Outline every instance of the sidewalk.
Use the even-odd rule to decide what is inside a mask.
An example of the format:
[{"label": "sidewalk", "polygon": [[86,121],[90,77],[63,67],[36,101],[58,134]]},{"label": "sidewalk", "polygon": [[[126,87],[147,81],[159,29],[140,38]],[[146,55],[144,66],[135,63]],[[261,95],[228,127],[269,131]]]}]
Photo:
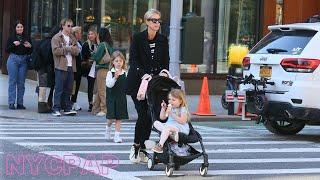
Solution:
[{"label": "sidewalk", "polygon": [[[37,95],[35,91],[38,82],[31,80],[26,80],[26,89],[24,97],[24,104],[27,109],[25,110],[9,110],[7,100],[8,102],[8,76],[6,75],[0,74],[0,117],[7,118],[31,119],[35,119],[43,121],[52,120],[87,120],[89,119],[95,121],[104,121],[106,117],[97,117],[90,114],[87,110],[88,109],[87,94],[83,92],[79,92],[77,102],[82,108],[82,110],[78,112],[77,116],[69,116],[55,117],[50,114],[41,114],[37,113]],[[211,108],[212,112],[216,114],[216,116],[196,116],[192,115],[191,121],[205,121],[236,120],[241,120],[241,117],[235,116],[231,116],[227,115],[227,110],[223,109],[220,104],[220,96],[210,96]],[[195,112],[197,109],[199,98],[199,96],[195,95],[188,95],[187,98],[188,103],[190,112]],[[127,96],[128,104],[129,121],[137,119],[137,114],[131,97]]]}]

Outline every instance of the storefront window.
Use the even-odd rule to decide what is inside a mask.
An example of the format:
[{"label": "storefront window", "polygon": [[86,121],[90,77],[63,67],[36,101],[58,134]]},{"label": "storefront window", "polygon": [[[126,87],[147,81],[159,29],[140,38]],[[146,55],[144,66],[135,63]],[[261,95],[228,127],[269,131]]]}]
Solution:
[{"label": "storefront window", "polygon": [[202,64],[182,64],[180,65],[180,69],[182,73],[213,73],[214,46],[214,37],[215,17],[214,13],[216,8],[217,1],[215,0],[203,0],[199,1],[193,0],[184,0],[183,5],[183,16],[185,16],[189,13],[192,12],[193,15],[204,17],[204,24],[203,51],[203,55]]},{"label": "storefront window", "polygon": [[[97,16],[99,13],[97,8],[99,4],[97,4],[98,0],[78,0],[74,1],[64,0],[32,0],[31,3],[31,38],[34,40],[40,40],[48,36],[51,29],[55,26],[59,26],[61,19],[68,17],[72,19],[75,25],[83,27],[85,33],[91,26],[96,26],[101,19]],[[84,40],[86,35],[84,32]]]},{"label": "storefront window", "polygon": [[39,40],[44,38],[48,36],[52,27],[59,24],[59,15],[62,13],[59,13],[61,8],[61,1],[59,0],[35,0],[31,2],[31,38],[34,40]]},{"label": "storefront window", "polygon": [[217,63],[216,72],[219,74],[224,73],[228,73],[228,49],[232,44],[239,45],[246,45],[249,49],[252,48],[255,42],[257,17],[258,17],[257,9],[257,5],[258,1],[254,0],[219,0],[219,11],[218,18],[219,16],[218,24],[217,59]]}]

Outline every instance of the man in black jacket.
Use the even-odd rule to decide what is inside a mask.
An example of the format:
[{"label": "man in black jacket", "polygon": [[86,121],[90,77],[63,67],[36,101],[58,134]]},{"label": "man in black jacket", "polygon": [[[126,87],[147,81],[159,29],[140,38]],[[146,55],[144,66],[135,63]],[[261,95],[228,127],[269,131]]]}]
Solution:
[{"label": "man in black jacket", "polygon": [[158,32],[160,27],[161,19],[160,20],[161,15],[160,12],[154,9],[150,9],[145,13],[144,18],[147,25],[147,30],[141,32],[134,35],[133,38],[130,49],[130,55],[129,62],[130,68],[128,73],[127,78],[126,90],[127,94],[131,96],[135,105],[138,115],[138,119],[136,123],[135,130],[134,144],[133,144],[129,158],[133,162],[137,163],[138,162],[147,160],[143,153],[139,153],[141,149],[145,149],[144,141],[148,140],[151,132],[152,122],[148,109],[147,100],[137,100],[137,94],[141,81],[142,77],[148,75],[158,75],[162,69],[169,69],[169,52],[168,41],[166,37]]}]

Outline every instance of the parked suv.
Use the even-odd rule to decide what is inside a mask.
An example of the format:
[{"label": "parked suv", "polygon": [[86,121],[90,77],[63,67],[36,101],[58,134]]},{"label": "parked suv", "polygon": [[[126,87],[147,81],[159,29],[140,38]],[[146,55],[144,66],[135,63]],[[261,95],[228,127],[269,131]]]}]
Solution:
[{"label": "parked suv", "polygon": [[[320,125],[320,49],[320,23],[298,23],[300,24],[277,25],[269,26],[270,33],[264,37],[261,41],[254,46],[247,56],[243,60],[244,76],[254,75],[254,79],[266,78],[275,84],[272,85],[268,84],[264,87],[266,99],[268,103],[268,109],[262,115],[265,127],[272,133],[287,135],[295,134],[301,131],[306,124]],[[252,88],[252,85],[241,85],[241,90]]]}]

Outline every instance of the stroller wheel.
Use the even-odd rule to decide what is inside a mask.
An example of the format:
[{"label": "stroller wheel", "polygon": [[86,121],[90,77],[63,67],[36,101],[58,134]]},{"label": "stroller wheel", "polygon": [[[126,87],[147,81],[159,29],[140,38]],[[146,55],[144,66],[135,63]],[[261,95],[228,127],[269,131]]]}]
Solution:
[{"label": "stroller wheel", "polygon": [[165,172],[167,177],[168,177],[172,176],[173,172],[173,167],[166,166]]},{"label": "stroller wheel", "polygon": [[147,166],[149,170],[153,170],[155,165],[154,161],[150,158],[149,157],[147,164]]},{"label": "stroller wheel", "polygon": [[206,176],[208,171],[208,167],[207,167],[203,165],[201,165],[199,171],[200,175],[202,176]]}]

